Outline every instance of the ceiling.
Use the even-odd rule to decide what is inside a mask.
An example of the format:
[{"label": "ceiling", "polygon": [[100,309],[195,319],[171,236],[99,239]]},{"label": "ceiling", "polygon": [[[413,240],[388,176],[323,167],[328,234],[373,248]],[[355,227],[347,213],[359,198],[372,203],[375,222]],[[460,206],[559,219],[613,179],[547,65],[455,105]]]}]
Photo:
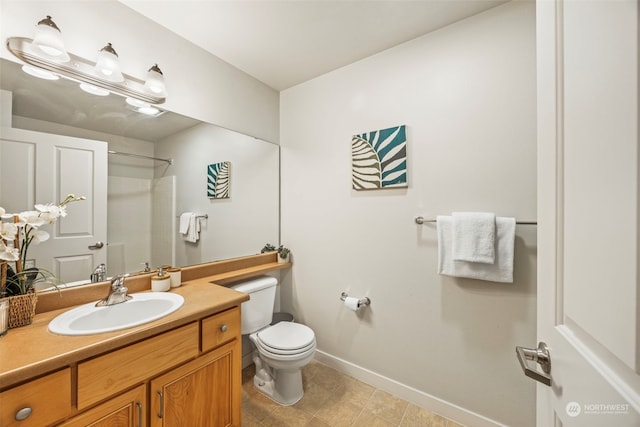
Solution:
[{"label": "ceiling", "polygon": [[387,49],[506,2],[502,0],[271,0],[118,0],[129,7],[277,90],[283,90]]}]

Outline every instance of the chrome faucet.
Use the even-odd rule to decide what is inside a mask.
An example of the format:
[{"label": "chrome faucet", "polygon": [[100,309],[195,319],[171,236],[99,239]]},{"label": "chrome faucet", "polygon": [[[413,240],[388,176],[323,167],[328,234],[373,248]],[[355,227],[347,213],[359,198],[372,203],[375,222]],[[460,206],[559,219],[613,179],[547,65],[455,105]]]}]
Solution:
[{"label": "chrome faucet", "polygon": [[127,294],[128,288],[124,284],[125,277],[129,277],[129,273],[121,275],[115,276],[111,281],[111,285],[109,289],[109,293],[106,298],[97,302],[96,305],[97,307],[104,306],[108,306],[118,304],[126,301],[131,299],[132,297]]},{"label": "chrome faucet", "polygon": [[106,266],[104,263],[100,263],[94,270],[90,277],[91,282],[94,283],[102,282],[106,280]]}]

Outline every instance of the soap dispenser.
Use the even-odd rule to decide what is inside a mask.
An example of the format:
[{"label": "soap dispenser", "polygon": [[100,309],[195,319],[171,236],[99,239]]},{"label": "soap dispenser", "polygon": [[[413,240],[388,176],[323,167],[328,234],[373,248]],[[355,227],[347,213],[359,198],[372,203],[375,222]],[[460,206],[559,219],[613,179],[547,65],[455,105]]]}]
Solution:
[{"label": "soap dispenser", "polygon": [[161,292],[168,291],[171,286],[171,280],[170,275],[164,273],[163,267],[158,267],[158,274],[151,277],[151,290],[157,292]]},{"label": "soap dispenser", "polygon": [[170,284],[171,288],[173,288],[181,286],[181,268],[175,267],[171,267],[167,269],[167,271],[170,277]]}]

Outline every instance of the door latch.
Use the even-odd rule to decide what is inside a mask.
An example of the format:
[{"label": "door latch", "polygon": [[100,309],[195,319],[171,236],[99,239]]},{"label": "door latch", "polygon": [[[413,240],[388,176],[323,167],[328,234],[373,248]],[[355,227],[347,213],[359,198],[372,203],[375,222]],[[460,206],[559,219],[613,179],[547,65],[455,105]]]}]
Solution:
[{"label": "door latch", "polygon": [[[551,367],[551,361],[548,347],[545,342],[540,342],[537,348],[532,349],[516,346],[516,354],[525,375],[548,386],[551,386],[551,379],[550,375]],[[538,371],[535,366],[531,367],[528,361],[533,361],[540,365],[543,373]]]}]

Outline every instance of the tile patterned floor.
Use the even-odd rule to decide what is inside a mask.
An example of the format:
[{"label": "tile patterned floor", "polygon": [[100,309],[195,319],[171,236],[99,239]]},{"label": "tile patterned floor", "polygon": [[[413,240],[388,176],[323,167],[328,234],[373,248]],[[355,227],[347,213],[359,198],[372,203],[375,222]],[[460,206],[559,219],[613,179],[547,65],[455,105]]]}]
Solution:
[{"label": "tile patterned floor", "polygon": [[303,369],[303,381],[305,393],[302,399],[294,405],[286,407],[278,405],[257,391],[253,385],[254,365],[250,365],[243,372],[242,427],[405,427],[462,427],[461,425],[436,414],[432,413],[326,366],[316,361],[313,361]]}]

